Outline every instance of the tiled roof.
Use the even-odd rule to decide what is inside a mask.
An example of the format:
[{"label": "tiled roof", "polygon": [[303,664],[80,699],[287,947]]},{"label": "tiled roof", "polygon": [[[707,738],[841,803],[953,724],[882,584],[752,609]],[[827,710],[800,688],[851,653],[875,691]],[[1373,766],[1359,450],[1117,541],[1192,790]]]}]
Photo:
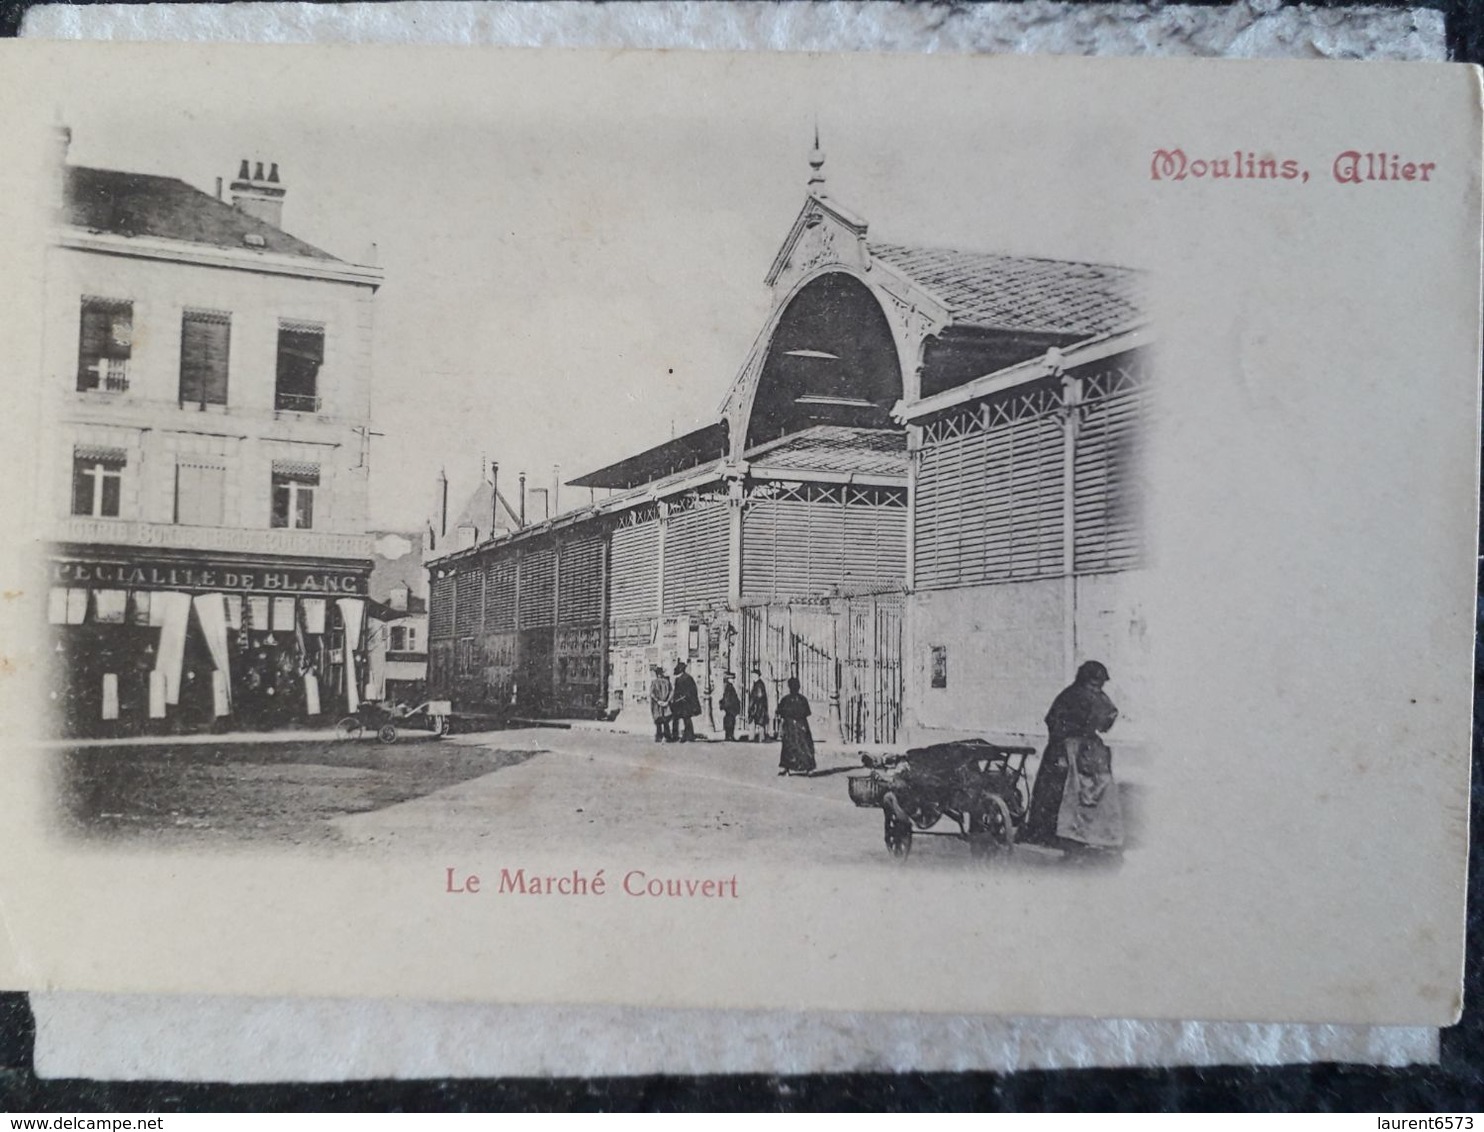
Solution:
[{"label": "tiled roof", "polygon": [[1126,268],[1048,259],[870,243],[869,254],[909,277],[942,302],[952,313],[956,323],[989,329],[1062,332],[1091,337],[1123,326],[1142,315],[1142,278],[1139,272]]},{"label": "tiled roof", "polygon": [[75,166],[66,168],[67,222],[79,228],[125,236],[146,236],[241,250],[249,247],[244,238],[249,235],[262,237],[262,246],[250,249],[335,262],[337,258],[176,178]]},{"label": "tiled roof", "polygon": [[747,453],[746,459],[751,463],[772,468],[785,468],[803,471],[828,471],[850,474],[905,475],[907,468],[906,434],[902,431],[869,429],[830,425],[818,425],[781,440],[760,446]]}]

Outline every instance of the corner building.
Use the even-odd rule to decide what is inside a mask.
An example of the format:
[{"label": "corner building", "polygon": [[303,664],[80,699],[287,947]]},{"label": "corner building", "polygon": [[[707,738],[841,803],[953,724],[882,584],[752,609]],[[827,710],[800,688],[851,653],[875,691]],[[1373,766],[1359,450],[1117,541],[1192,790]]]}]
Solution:
[{"label": "corner building", "polygon": [[[647,726],[650,667],[686,660],[703,694],[702,727],[717,730],[723,672],[733,671],[743,694],[757,665],[775,703],[795,675],[815,708],[816,726],[848,742],[897,744],[930,724],[910,699],[919,689],[912,592],[918,579],[914,542],[967,521],[936,503],[929,520],[917,506],[925,431],[909,408],[1137,319],[1138,274],[1116,267],[905,246],[870,239],[867,223],[828,196],[817,149],[806,199],[765,277],[774,306],[723,401],[716,422],[570,482],[613,493],[597,505],[494,537],[431,562],[430,684],[461,708],[520,714],[608,714],[636,728]],[[969,493],[1038,491],[1039,467],[1024,461],[1001,484],[975,478]],[[931,493],[941,474],[931,469],[925,481]]]},{"label": "corner building", "polygon": [[332,716],[358,704],[371,547],[366,522],[373,298],[382,279],[379,269],[347,263],[286,233],[279,227],[286,193],[276,165],[242,163],[227,200],[169,177],[66,165],[60,170],[63,203],[46,261],[43,389],[47,404],[40,500],[49,538],[49,619],[54,633],[55,689],[63,732],[81,735],[296,725]]}]

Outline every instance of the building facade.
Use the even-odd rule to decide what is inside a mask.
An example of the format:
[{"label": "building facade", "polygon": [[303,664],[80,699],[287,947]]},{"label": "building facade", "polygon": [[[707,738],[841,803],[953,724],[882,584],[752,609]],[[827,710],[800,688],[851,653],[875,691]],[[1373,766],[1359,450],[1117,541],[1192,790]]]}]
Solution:
[{"label": "building facade", "polygon": [[[766,275],[773,308],[723,400],[716,422],[571,482],[612,493],[598,504],[489,538],[430,562],[430,682],[461,705],[483,704],[513,712],[604,714],[644,726],[651,667],[687,661],[703,693],[703,726],[719,722],[714,704],[728,670],[750,685],[755,666],[776,701],[790,676],[799,678],[821,729],[850,742],[892,744],[944,730],[999,729],[1049,704],[1080,645],[1065,646],[1063,628],[1021,608],[1040,599],[1031,589],[993,589],[1004,582],[1124,573],[1139,557],[1109,552],[1095,571],[1077,505],[1063,513],[1062,461],[1081,461],[1083,492],[1091,491],[1092,444],[1119,453],[1128,436],[1109,432],[1090,392],[1081,446],[1069,450],[1057,427],[1063,372],[1043,373],[1046,363],[1139,322],[1142,282],[1137,272],[1117,267],[878,242],[864,221],[829,197],[817,149],[805,202]],[[1027,670],[999,629],[1018,623],[1039,638],[1028,675],[991,704],[963,705],[934,696],[933,662],[974,649],[985,673]],[[1022,393],[1050,424],[1021,425],[1023,410],[1002,408],[1005,380],[1028,366],[1039,374]],[[977,413],[987,424],[983,439],[955,449],[961,419]],[[1101,389],[1077,352],[1069,389]],[[1121,386],[1108,408],[1132,405]],[[1092,603],[1098,582],[1087,580],[1079,591]],[[1054,670],[1039,664],[1048,647],[1058,658]],[[988,629],[961,639],[971,623]],[[1082,559],[1065,553],[1087,543]]]},{"label": "building facade", "polygon": [[373,565],[369,581],[368,621],[366,643],[367,662],[366,697],[371,700],[415,706],[426,698],[428,623],[427,608],[427,574],[424,564],[424,548],[428,535],[426,531],[373,533]]},{"label": "building facade", "polygon": [[1040,739],[1051,698],[1084,660],[1099,659],[1114,675],[1122,743],[1141,741],[1147,732],[1151,696],[1145,607],[1150,553],[1141,467],[1151,415],[1150,332],[1141,322],[1046,354],[902,407],[913,454],[913,538],[909,606],[911,731],[917,739],[978,734],[1013,742]]},{"label": "building facade", "polygon": [[334,713],[357,702],[370,552],[366,524],[373,298],[382,279],[379,269],[347,263],[285,233],[279,225],[286,192],[275,167],[243,163],[227,200],[168,177],[73,166],[61,163],[63,202],[47,259],[42,383],[47,407],[39,502],[51,548],[49,619],[54,629],[61,725],[68,734],[117,733],[212,726],[280,727]]}]

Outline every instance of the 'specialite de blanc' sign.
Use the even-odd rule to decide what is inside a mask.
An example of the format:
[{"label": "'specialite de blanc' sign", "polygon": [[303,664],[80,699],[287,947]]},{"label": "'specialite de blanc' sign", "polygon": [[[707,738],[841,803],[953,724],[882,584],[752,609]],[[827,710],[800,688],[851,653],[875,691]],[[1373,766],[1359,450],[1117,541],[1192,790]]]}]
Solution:
[{"label": "'specialite de blanc' sign", "polygon": [[95,561],[57,561],[52,563],[52,584],[197,591],[292,593],[342,595],[365,595],[368,588],[368,576],[352,572],[296,567],[247,567],[207,563],[190,565],[145,561],[126,563]]}]

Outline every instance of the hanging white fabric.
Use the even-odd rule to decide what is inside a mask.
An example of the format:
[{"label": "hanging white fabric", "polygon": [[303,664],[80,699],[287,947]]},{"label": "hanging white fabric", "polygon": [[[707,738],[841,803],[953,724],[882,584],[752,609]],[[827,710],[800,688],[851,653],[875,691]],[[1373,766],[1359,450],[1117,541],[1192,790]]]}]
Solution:
[{"label": "hanging white fabric", "polygon": [[216,673],[222,677],[220,694],[216,693],[217,681],[213,678],[215,714],[221,716],[230,713],[230,653],[227,635],[227,609],[224,595],[217,593],[198,594],[194,598],[194,605]]},{"label": "hanging white fabric", "polygon": [[101,718],[106,721],[117,720],[120,715],[118,685],[118,675],[114,673],[104,673],[102,683],[102,705]]},{"label": "hanging white fabric", "polygon": [[366,651],[367,660],[366,694],[368,699],[375,701],[385,700],[385,680],[389,630],[385,623],[372,618],[368,626]]},{"label": "hanging white fabric", "polygon": [[211,675],[213,698],[214,715],[219,718],[230,714],[230,687],[227,673],[221,670],[214,670]]},{"label": "hanging white fabric", "polygon": [[295,599],[291,597],[273,597],[272,602],[272,632],[293,632],[295,628]]},{"label": "hanging white fabric", "polygon": [[313,671],[304,672],[304,686],[306,705],[306,714],[310,716],[319,715],[322,709],[320,697],[319,680]]},{"label": "hanging white fabric", "polygon": [[249,627],[254,631],[262,632],[270,629],[269,611],[270,607],[269,597],[254,595],[247,598]]},{"label": "hanging white fabric", "polygon": [[154,719],[161,719],[166,717],[166,683],[165,674],[157,669],[149,672],[149,718]]},{"label": "hanging white fabric", "polygon": [[182,592],[166,591],[155,594],[151,604],[152,617],[158,612],[162,626],[155,671],[163,674],[166,704],[178,704],[186,633],[191,605],[191,595]]},{"label": "hanging white fabric", "polygon": [[365,604],[363,600],[355,598],[338,598],[336,603],[340,611],[344,628],[344,662],[347,709],[353,713],[358,710],[360,703],[354,653],[360,642]]},{"label": "hanging white fabric", "polygon": [[89,600],[89,590],[81,588],[68,589],[67,596],[66,618],[68,624],[76,625],[85,623]]},{"label": "hanging white fabric", "polygon": [[125,621],[127,608],[127,590],[98,590],[94,592],[95,608],[95,621],[99,623],[121,624]]},{"label": "hanging white fabric", "polygon": [[300,600],[303,612],[305,631],[313,635],[319,635],[325,633],[326,613],[326,603],[324,598],[305,598]]},{"label": "hanging white fabric", "polygon": [[225,595],[227,628],[238,632],[243,629],[243,599],[241,595]]}]

